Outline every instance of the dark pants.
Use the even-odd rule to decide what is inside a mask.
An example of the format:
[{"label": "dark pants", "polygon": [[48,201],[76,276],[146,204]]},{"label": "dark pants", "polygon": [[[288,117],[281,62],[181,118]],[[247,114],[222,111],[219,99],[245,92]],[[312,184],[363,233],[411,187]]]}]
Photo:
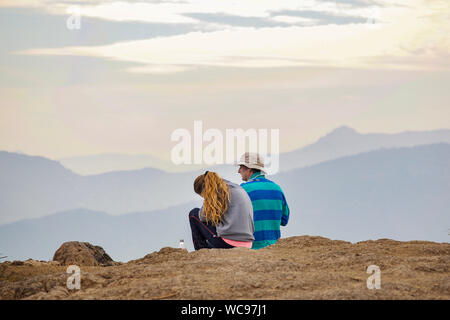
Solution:
[{"label": "dark pants", "polygon": [[189,216],[189,220],[192,233],[192,237],[195,250],[198,250],[204,248],[222,248],[226,249],[231,248],[235,248],[232,246],[227,243],[221,238],[217,236],[216,229],[213,225],[209,223],[203,222],[199,219],[199,208],[195,208],[190,211]]}]

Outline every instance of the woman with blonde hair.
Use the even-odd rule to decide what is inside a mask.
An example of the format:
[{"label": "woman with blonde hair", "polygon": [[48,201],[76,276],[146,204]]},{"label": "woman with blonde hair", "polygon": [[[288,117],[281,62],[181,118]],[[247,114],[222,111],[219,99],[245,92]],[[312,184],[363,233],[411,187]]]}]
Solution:
[{"label": "woman with blonde hair", "polygon": [[254,238],[253,210],[251,201],[247,193],[243,188],[236,184],[221,178],[217,173],[206,171],[205,173],[197,177],[194,182],[194,191],[204,199],[202,208],[194,208],[189,214],[189,219],[192,233],[192,237],[195,250],[206,248],[223,248],[244,247],[251,248]]}]

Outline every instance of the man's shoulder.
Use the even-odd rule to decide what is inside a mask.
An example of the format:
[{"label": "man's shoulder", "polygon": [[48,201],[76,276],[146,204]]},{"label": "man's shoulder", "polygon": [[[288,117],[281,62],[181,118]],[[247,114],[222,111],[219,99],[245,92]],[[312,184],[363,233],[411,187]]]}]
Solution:
[{"label": "man's shoulder", "polygon": [[259,177],[255,179],[253,179],[250,181],[245,182],[241,183],[241,186],[244,185],[258,184],[265,183],[277,184],[271,180],[264,177]]},{"label": "man's shoulder", "polygon": [[266,178],[257,178],[257,179],[247,182],[241,183],[241,187],[243,187],[246,191],[253,190],[263,189],[266,190],[277,190],[281,191],[281,187],[276,183]]}]

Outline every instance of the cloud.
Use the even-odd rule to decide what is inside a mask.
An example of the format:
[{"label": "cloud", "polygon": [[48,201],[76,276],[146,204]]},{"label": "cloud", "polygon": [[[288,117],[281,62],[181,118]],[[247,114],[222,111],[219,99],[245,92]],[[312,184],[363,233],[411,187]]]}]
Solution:
[{"label": "cloud", "polygon": [[276,1],[268,0],[243,0],[239,1],[217,0],[156,1],[102,1],[98,0],[80,1],[34,0],[29,2],[20,0],[4,0],[0,6],[19,6],[40,7],[52,14],[66,14],[72,6],[77,6],[84,17],[90,17],[118,21],[137,21],[159,23],[189,23],[196,24],[206,21],[212,22],[210,18],[216,16],[217,22],[234,25],[241,23],[257,22],[258,18],[268,23],[277,24],[277,20],[270,21],[273,12],[283,10],[292,11],[305,10],[328,11],[337,15],[346,15],[346,12],[365,13],[359,9],[370,6],[374,6],[374,2],[355,1],[337,1],[307,0],[303,1],[291,0]]},{"label": "cloud", "polygon": [[347,5],[351,7],[365,7],[375,5],[380,6],[378,5],[382,5],[381,2],[373,0],[334,0],[336,1],[330,0],[322,0],[320,1],[332,3],[337,3],[341,5]]},{"label": "cloud", "polygon": [[260,28],[265,27],[288,26],[292,23],[279,21],[268,17],[249,17],[234,15],[223,13],[197,13],[185,13],[184,16],[194,18],[200,21],[205,22],[223,25]]},{"label": "cloud", "polygon": [[369,17],[344,15],[311,10],[280,10],[282,11],[271,12],[272,16],[277,17],[277,16],[292,17],[299,17],[308,19],[310,21],[315,21],[314,25],[315,24],[346,24],[359,23],[363,24],[367,22],[368,18]]},{"label": "cloud", "polygon": [[[140,1],[126,1],[127,15],[106,8],[114,8],[116,1],[2,0],[0,4],[0,95],[2,99],[0,110],[0,148],[58,157],[97,152],[154,152],[162,156],[170,153],[170,134],[177,127],[191,128],[194,120],[202,119],[208,128],[248,128],[249,116],[253,127],[282,129],[282,149],[289,150],[312,141],[344,122],[361,131],[430,130],[448,126],[449,76],[449,0],[337,1],[314,0],[296,1],[228,1],[146,1],[147,6],[137,5]],[[66,27],[67,8],[75,4],[92,11],[82,17],[81,30],[68,31]],[[167,10],[164,15],[142,14],[154,9]],[[190,19],[190,23],[179,23],[180,19]]]},{"label": "cloud", "polygon": [[[123,42],[100,46],[72,46],[61,48],[39,48],[26,50],[18,53],[32,55],[74,55],[100,57],[107,59],[137,63],[142,65],[127,69],[131,72],[152,73],[177,73],[201,67],[218,67],[263,68],[308,66],[362,68],[433,69],[433,59],[441,60],[442,53],[448,52],[450,47],[449,28],[446,18],[450,12],[449,5],[437,0],[432,3],[420,0],[398,1],[392,6],[355,8],[346,15],[341,14],[336,4],[323,2],[323,11],[280,9],[282,7],[295,7],[294,2],[289,0],[279,3],[264,0],[239,2],[238,6],[230,2],[222,2],[220,9],[229,13],[212,13],[211,1],[198,0],[183,4],[170,4],[172,17],[180,15],[185,18],[201,20],[215,24],[225,23],[229,26],[208,32],[197,31],[171,36],[165,36],[149,39]],[[269,20],[263,20],[278,15],[285,17],[298,17],[318,21],[313,25],[262,26]],[[195,12],[188,15],[186,8],[180,9],[184,5]],[[302,5],[306,7],[318,1],[306,2]],[[406,1],[410,7],[398,6]],[[443,64],[439,63],[435,68],[442,68]],[[201,11],[200,4],[206,4]],[[256,7],[257,1],[262,6]],[[405,63],[397,63],[400,59]]]},{"label": "cloud", "polygon": [[81,28],[78,30],[71,30],[67,29],[66,22],[70,15],[52,15],[47,13],[41,8],[0,8],[0,37],[2,41],[0,52],[9,52],[29,48],[44,47],[89,46],[109,44],[124,41],[140,39],[148,39],[156,37],[163,37],[180,34],[185,34],[199,29],[191,24],[150,23],[127,21],[120,22],[88,17],[83,17],[81,21]]},{"label": "cloud", "polygon": [[115,2],[109,3],[104,3],[93,5],[83,5],[80,9],[82,16],[92,17],[117,21],[138,21],[158,23],[173,23],[196,24],[197,20],[183,15],[186,3],[160,2],[155,3],[153,2],[148,3],[144,2],[135,3],[123,2]]}]

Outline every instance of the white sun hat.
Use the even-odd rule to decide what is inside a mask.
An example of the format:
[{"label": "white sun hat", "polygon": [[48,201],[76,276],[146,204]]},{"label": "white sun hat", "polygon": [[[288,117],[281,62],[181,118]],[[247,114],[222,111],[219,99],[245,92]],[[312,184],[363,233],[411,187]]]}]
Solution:
[{"label": "white sun hat", "polygon": [[243,165],[249,168],[259,170],[263,172],[264,173],[266,173],[264,166],[264,158],[258,154],[256,153],[249,152],[245,152],[241,157],[239,163],[238,161],[237,165]]}]

